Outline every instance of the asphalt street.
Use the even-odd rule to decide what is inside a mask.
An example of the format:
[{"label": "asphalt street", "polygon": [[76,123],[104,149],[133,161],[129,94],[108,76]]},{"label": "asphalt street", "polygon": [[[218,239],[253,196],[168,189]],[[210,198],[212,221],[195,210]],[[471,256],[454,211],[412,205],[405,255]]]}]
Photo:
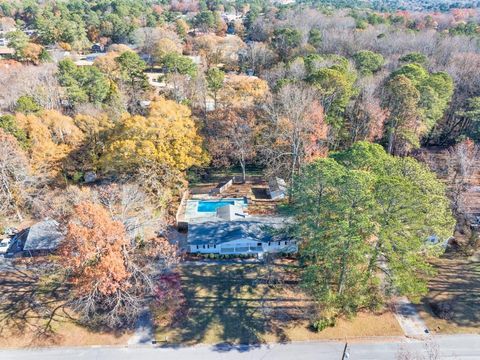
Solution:
[{"label": "asphalt street", "polygon": [[[41,359],[58,360],[73,359],[84,360],[121,360],[132,359],[149,360],[153,359],[170,360],[194,359],[223,360],[229,359],[274,360],[294,359],[295,360],[342,359],[345,342],[326,341],[324,342],[304,342],[255,346],[247,345],[233,346],[223,345],[211,346],[205,345],[179,348],[158,346],[122,347],[57,348],[9,350],[0,350],[0,360],[37,360]],[[372,342],[358,342],[350,343],[348,347],[348,360],[361,360],[374,359],[385,360],[396,359],[401,351],[407,351],[414,356],[427,355],[426,345],[424,341],[405,339],[398,339],[389,341],[376,340]],[[439,356],[431,359],[480,359],[480,335],[449,335],[449,336],[434,336],[428,346],[431,354],[438,352]],[[424,357],[428,360],[432,357]]]}]

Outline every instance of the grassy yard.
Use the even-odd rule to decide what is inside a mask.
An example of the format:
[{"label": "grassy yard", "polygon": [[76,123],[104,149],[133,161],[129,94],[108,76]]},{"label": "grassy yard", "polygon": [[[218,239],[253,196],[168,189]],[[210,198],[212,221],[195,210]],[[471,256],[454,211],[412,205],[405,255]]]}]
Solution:
[{"label": "grassy yard", "polygon": [[57,298],[56,290],[43,286],[41,278],[34,273],[21,269],[17,271],[0,271],[0,288],[3,295],[7,295],[0,307],[0,348],[14,348],[36,346],[77,346],[100,345],[111,345],[126,344],[132,334],[126,332],[117,334],[90,330],[77,324],[71,315],[60,309],[51,321],[52,331],[46,334],[43,331],[47,322],[38,315],[43,311],[35,312],[31,310],[41,303],[49,308],[55,308],[59,303]]},{"label": "grassy yard", "polygon": [[389,312],[378,314],[361,314],[353,320],[340,320],[336,327],[327,329],[320,333],[314,333],[308,329],[308,310],[312,303],[298,291],[293,264],[281,263],[271,267],[255,264],[204,265],[200,266],[189,265],[182,268],[182,276],[184,292],[187,301],[186,314],[173,325],[157,329],[157,340],[181,344],[214,343],[226,342],[247,344],[267,342],[278,342],[323,339],[342,339],[346,337],[375,336],[395,336],[403,334],[393,315]]},{"label": "grassy yard", "polygon": [[429,284],[430,290],[429,294],[418,307],[420,312],[430,330],[439,333],[480,333],[480,261],[454,258],[443,258],[436,261],[435,264],[438,270],[438,275],[431,279]]}]

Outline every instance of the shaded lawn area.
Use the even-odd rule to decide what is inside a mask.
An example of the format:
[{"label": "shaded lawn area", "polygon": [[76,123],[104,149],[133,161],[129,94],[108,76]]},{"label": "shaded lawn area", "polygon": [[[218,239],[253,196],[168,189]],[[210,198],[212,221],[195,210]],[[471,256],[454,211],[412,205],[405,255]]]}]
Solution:
[{"label": "shaded lawn area", "polygon": [[[2,291],[2,302],[0,306],[0,348],[12,348],[37,346],[77,346],[100,345],[111,345],[126,344],[132,334],[95,331],[90,330],[76,323],[73,312],[69,314],[68,309],[62,306],[61,295],[62,291],[55,287],[50,287],[46,285],[43,278],[34,272],[19,268],[0,272],[0,291]],[[48,316],[49,310],[58,308],[51,320]],[[51,324],[51,331],[46,331],[46,324]]]},{"label": "shaded lawn area", "polygon": [[429,281],[429,286],[430,292],[422,301],[418,307],[420,314],[424,319],[430,330],[439,333],[480,333],[480,261],[455,258],[451,257],[444,257],[435,261],[435,265],[439,273]]},{"label": "shaded lawn area", "polygon": [[398,336],[403,334],[393,315],[389,312],[374,315],[363,313],[353,320],[340,320],[336,327],[327,329],[320,333],[311,332],[308,327],[308,314],[311,314],[312,303],[299,291],[293,263],[278,263],[270,267],[261,264],[187,265],[182,267],[182,286],[187,301],[185,315],[171,326],[157,328],[156,337],[158,341],[173,344],[191,345],[201,343],[211,343],[257,344],[267,342],[281,342],[323,339],[343,339],[347,336]]}]

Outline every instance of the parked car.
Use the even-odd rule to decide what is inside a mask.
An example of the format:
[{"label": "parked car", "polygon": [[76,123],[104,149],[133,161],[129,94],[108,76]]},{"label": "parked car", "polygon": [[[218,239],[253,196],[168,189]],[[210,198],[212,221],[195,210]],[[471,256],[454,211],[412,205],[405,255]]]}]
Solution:
[{"label": "parked car", "polygon": [[6,254],[9,248],[11,242],[11,238],[6,238],[0,241],[0,255],[2,255]]}]

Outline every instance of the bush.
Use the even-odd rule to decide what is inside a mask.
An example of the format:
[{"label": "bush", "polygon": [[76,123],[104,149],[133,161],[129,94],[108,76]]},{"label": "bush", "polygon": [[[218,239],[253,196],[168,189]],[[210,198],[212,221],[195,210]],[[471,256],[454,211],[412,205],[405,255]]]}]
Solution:
[{"label": "bush", "polygon": [[314,321],[311,325],[312,330],[316,332],[320,332],[324,330],[325,328],[330,327],[334,327],[336,323],[336,318],[330,317],[332,318],[324,318]]}]

